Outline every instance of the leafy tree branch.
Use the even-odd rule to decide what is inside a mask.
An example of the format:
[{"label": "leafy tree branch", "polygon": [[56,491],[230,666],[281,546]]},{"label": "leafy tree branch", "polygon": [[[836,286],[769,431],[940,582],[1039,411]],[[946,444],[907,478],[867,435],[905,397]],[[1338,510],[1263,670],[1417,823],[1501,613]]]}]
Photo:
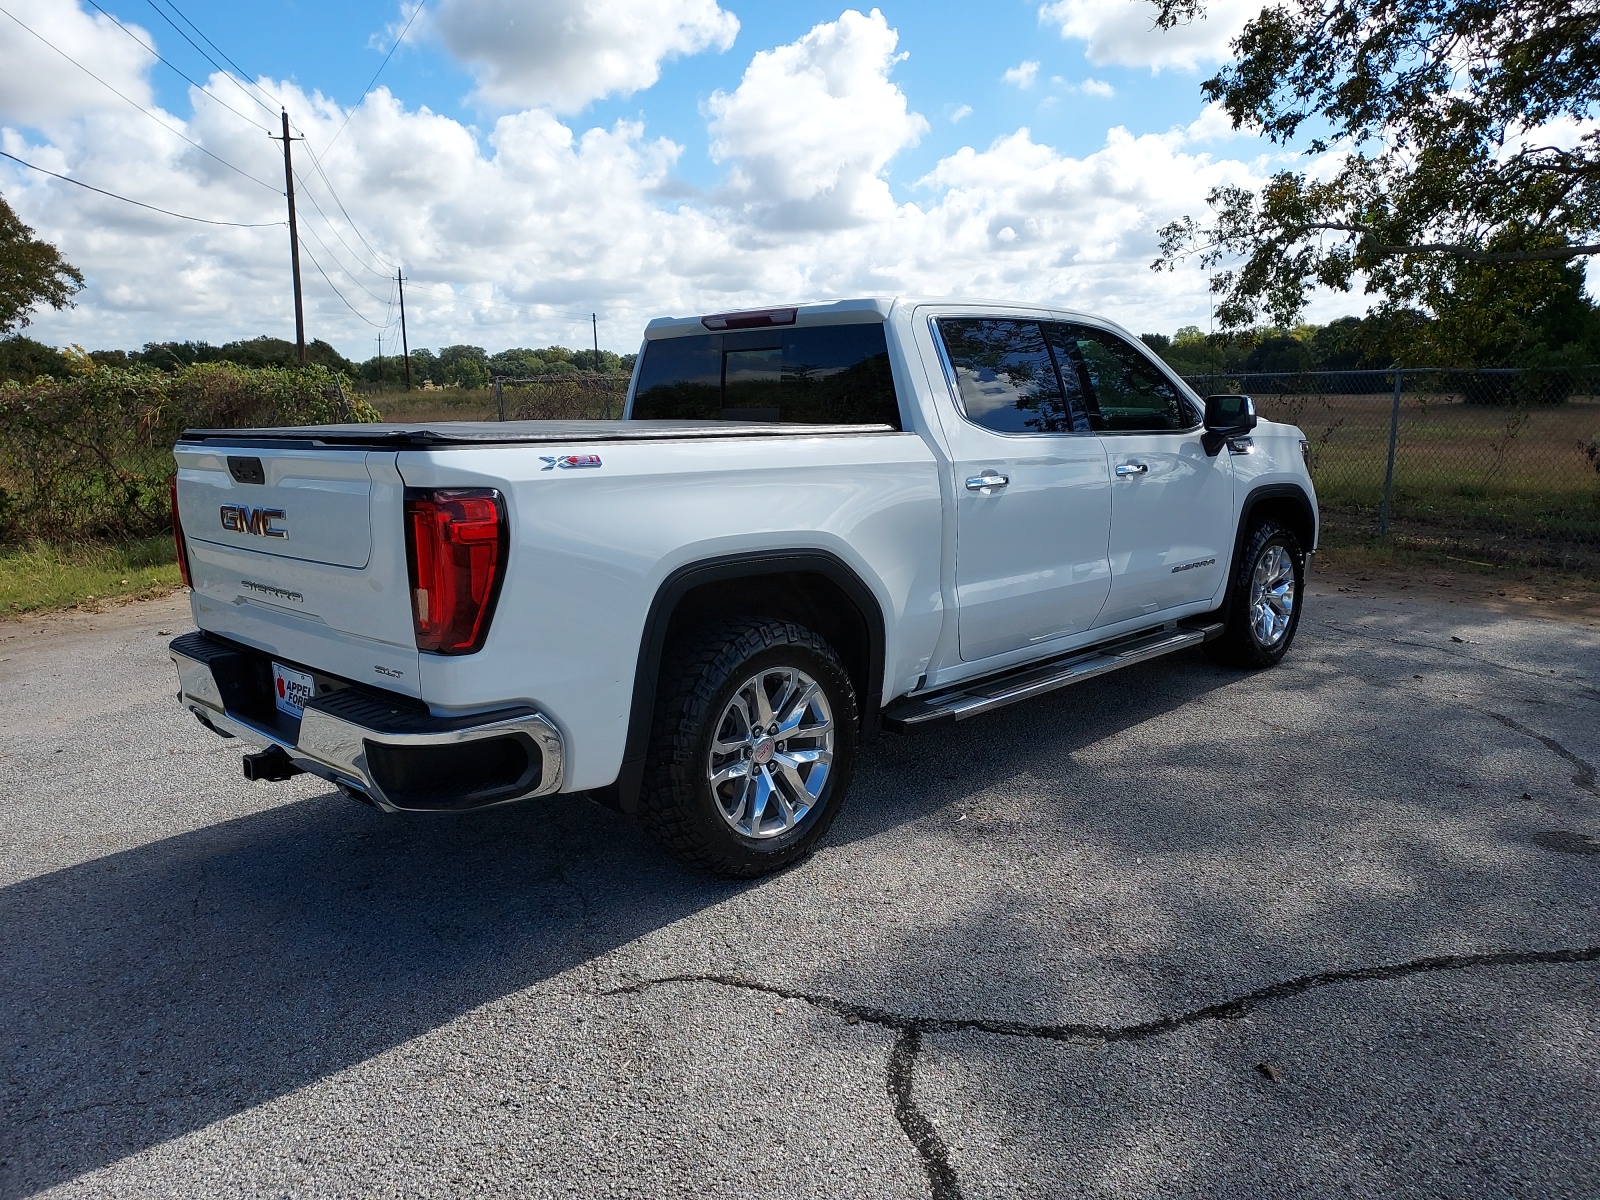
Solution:
[{"label": "leafy tree branch", "polygon": [[[1223,186],[1208,195],[1209,219],[1184,218],[1162,229],[1158,271],[1195,256],[1208,270],[1224,328],[1246,327],[1264,314],[1282,326],[1292,324],[1316,286],[1348,291],[1358,282],[1385,308],[1418,306],[1439,316],[1458,310],[1465,293],[1490,302],[1495,290],[1485,272],[1506,281],[1506,293],[1581,287],[1581,260],[1600,253],[1600,0],[1283,0],[1262,9],[1232,44],[1236,59],[1202,85],[1202,94],[1225,110],[1235,127],[1304,151],[1306,169],[1279,172],[1257,190]],[[1203,0],[1154,0],[1157,26],[1167,29],[1204,16]]]}]

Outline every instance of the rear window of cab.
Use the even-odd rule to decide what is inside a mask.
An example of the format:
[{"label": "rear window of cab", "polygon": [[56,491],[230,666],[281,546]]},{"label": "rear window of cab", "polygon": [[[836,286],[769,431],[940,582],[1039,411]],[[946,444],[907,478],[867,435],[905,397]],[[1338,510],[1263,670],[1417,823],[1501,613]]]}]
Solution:
[{"label": "rear window of cab", "polygon": [[881,322],[731,331],[660,339],[646,343],[630,418],[821,424],[882,424],[902,428],[890,367],[884,327]]}]

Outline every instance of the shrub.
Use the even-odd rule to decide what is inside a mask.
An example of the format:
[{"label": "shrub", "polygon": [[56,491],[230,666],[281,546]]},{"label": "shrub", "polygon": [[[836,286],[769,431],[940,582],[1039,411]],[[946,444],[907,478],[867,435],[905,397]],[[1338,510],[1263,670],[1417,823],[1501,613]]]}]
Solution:
[{"label": "shrub", "polygon": [[167,374],[151,370],[95,366],[68,380],[39,379],[28,385],[0,384],[0,541],[45,538],[59,543],[90,537],[137,537],[159,532],[170,525],[168,482],[173,470],[172,446],[185,428],[297,425],[379,420],[377,412],[358,398],[343,399],[339,380],[325,368],[249,368],[211,362]]}]

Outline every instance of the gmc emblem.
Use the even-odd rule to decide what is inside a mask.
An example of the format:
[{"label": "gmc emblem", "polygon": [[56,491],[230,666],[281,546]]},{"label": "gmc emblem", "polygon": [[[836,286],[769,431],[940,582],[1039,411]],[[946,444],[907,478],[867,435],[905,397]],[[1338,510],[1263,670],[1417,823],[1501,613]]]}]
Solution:
[{"label": "gmc emblem", "polygon": [[286,529],[274,527],[273,522],[286,520],[285,510],[253,507],[246,505],[225,504],[220,507],[220,518],[222,527],[229,531],[273,538],[286,539],[288,534]]}]

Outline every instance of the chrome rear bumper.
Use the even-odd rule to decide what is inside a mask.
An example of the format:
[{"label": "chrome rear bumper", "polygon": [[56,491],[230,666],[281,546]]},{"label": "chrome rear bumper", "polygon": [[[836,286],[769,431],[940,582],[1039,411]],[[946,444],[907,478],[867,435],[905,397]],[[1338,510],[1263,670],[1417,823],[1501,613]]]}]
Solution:
[{"label": "chrome rear bumper", "polygon": [[[437,717],[363,689],[345,687],[310,699],[298,724],[266,712],[245,681],[265,656],[210,634],[192,633],[174,640],[168,647],[179,677],[179,702],[215,732],[264,748],[277,747],[300,769],[359,792],[387,811],[432,811],[476,808],[554,793],[562,786],[564,742],[554,723],[533,708],[520,707],[464,716]],[[473,779],[488,763],[488,782]]]}]

